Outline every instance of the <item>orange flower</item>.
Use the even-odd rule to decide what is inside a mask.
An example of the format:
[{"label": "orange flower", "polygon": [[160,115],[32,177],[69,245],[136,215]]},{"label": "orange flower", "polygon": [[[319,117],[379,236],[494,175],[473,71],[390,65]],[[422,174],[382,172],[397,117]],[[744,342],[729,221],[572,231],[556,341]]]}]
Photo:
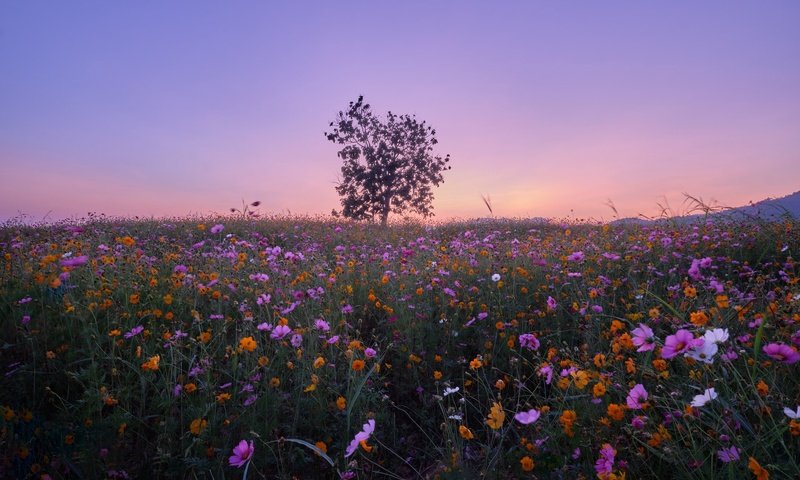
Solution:
[{"label": "orange flower", "polygon": [[520,459],[520,462],[522,470],[526,472],[532,471],[535,465],[534,461],[531,457],[526,455]]},{"label": "orange flower", "polygon": [[607,408],[607,415],[611,418],[616,421],[621,421],[624,417],[624,409],[622,405],[613,403],[610,403]]},{"label": "orange flower", "polygon": [[483,365],[482,361],[478,356],[471,361],[469,365],[472,370],[476,370],[482,367]]},{"label": "orange flower", "polygon": [[440,380],[442,377],[442,372],[437,370],[438,371],[434,371],[433,375],[435,380]]},{"label": "orange flower", "polygon": [[500,429],[504,423],[505,417],[505,413],[503,410],[502,405],[494,401],[486,421],[487,425],[491,428],[495,430]]},{"label": "orange flower", "polygon": [[692,312],[690,315],[690,322],[697,326],[703,326],[707,324],[710,318],[702,311]]},{"label": "orange flower", "polygon": [[559,420],[562,426],[564,432],[567,436],[571,437],[575,434],[572,430],[574,423],[577,418],[577,413],[573,410],[565,410],[560,417]]},{"label": "orange flower", "polygon": [[362,360],[358,359],[358,360],[353,361],[351,368],[355,371],[359,371],[363,370],[365,366],[365,362]]},{"label": "orange flower", "polygon": [[336,401],[336,404],[337,408],[341,411],[345,410],[346,406],[346,400],[343,396],[339,396]]},{"label": "orange flower", "polygon": [[769,472],[761,466],[755,458],[751,456],[748,462],[748,468],[758,480],[769,480]]},{"label": "orange flower", "polygon": [[326,361],[323,357],[319,356],[315,360],[313,364],[313,369],[318,369],[325,365]]},{"label": "orange flower", "polygon": [[239,348],[245,351],[251,352],[255,350],[257,345],[256,341],[250,336],[241,339],[239,343]]},{"label": "orange flower", "polygon": [[606,392],[606,388],[604,384],[600,382],[599,382],[594,385],[593,390],[593,396],[595,397],[599,397],[603,396]]},{"label": "orange flower", "polygon": [[142,369],[146,371],[155,371],[159,369],[160,355],[156,355],[149,358],[147,362],[144,362],[141,366]]},{"label": "orange flower", "polygon": [[474,438],[474,435],[472,431],[467,427],[463,425],[459,425],[459,434],[462,438],[466,440],[470,440]]},{"label": "orange flower", "polygon": [[193,435],[198,436],[203,432],[207,426],[207,420],[200,418],[195,418],[190,424],[190,431]]},{"label": "orange flower", "polygon": [[197,389],[197,388],[196,384],[192,383],[188,383],[183,386],[183,391],[184,391],[188,394],[194,393]]},{"label": "orange flower", "polygon": [[761,397],[765,397],[769,392],[769,386],[765,383],[763,379],[761,379],[756,386],[757,391],[758,393]]}]

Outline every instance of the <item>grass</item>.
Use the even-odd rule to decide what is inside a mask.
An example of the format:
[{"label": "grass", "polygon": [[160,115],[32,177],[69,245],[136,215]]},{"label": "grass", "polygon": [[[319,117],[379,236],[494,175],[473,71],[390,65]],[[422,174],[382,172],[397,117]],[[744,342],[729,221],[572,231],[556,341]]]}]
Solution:
[{"label": "grass", "polygon": [[[400,224],[388,228],[326,219],[287,217],[252,219],[240,217],[151,220],[92,218],[81,222],[29,226],[7,222],[0,230],[0,477],[25,478],[418,478],[795,478],[800,477],[800,421],[789,416],[800,404],[797,346],[800,342],[800,273],[793,257],[800,249],[797,221],[629,226],[535,223],[504,219],[434,225]],[[680,329],[695,339],[714,332],[727,338],[671,353]],[[716,398],[692,408],[694,398],[713,388]],[[652,339],[641,336],[642,324],[653,330]]]}]

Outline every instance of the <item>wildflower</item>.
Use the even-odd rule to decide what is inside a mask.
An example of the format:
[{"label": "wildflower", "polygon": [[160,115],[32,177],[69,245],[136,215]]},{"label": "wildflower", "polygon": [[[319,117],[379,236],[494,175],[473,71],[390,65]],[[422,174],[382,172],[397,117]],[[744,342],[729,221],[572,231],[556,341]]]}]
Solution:
[{"label": "wildflower", "polygon": [[318,356],[313,363],[313,367],[314,369],[318,369],[325,365],[326,362],[324,358],[320,356]]},{"label": "wildflower", "polygon": [[233,455],[229,457],[229,465],[237,467],[241,467],[251,460],[254,452],[254,448],[253,441],[248,442],[242,439],[237,446],[233,448]]},{"label": "wildflower", "polygon": [[494,430],[500,429],[504,423],[505,417],[505,413],[503,410],[502,405],[494,401],[486,421],[487,425]]},{"label": "wildflower", "polygon": [[292,331],[289,327],[285,325],[277,325],[274,329],[270,335],[270,338],[278,340],[278,339],[282,339],[288,335]]},{"label": "wildflower", "polygon": [[600,479],[607,479],[612,472],[616,452],[610,444],[606,443],[602,445],[600,452],[600,456],[595,464],[595,470]]},{"label": "wildflower", "polygon": [[451,395],[449,394],[457,393],[460,389],[459,387],[455,387],[453,388],[447,387],[443,392],[443,396],[445,397]]},{"label": "wildflower", "polygon": [[641,409],[646,407],[646,401],[648,397],[648,393],[642,384],[637,384],[630,390],[626,400],[628,408],[633,409]]},{"label": "wildflower", "polygon": [[469,365],[472,370],[477,370],[483,366],[483,361],[479,358],[477,357],[471,361]]},{"label": "wildflower", "polygon": [[303,337],[299,334],[296,334],[292,335],[290,343],[295,348],[299,348],[302,344]]},{"label": "wildflower", "polygon": [[783,411],[784,411],[785,415],[792,419],[796,419],[800,418],[800,405],[798,405],[796,410],[794,410],[794,411],[787,407],[785,407]]},{"label": "wildflower", "polygon": [[574,423],[577,419],[577,413],[573,410],[565,410],[560,417],[559,420],[562,426],[563,431],[568,437],[572,437],[575,434],[572,430]]},{"label": "wildflower", "polygon": [[622,405],[614,403],[610,403],[607,408],[607,415],[614,420],[619,421],[623,419],[624,415],[624,409]]},{"label": "wildflower", "polygon": [[257,344],[253,337],[248,336],[241,339],[239,343],[239,348],[245,351],[251,352],[255,350]]},{"label": "wildflower", "polygon": [[540,412],[535,409],[531,409],[524,412],[519,412],[514,415],[515,420],[522,424],[527,425],[534,423],[538,420],[540,416]]},{"label": "wildflower", "polygon": [[527,333],[525,334],[521,334],[519,337],[520,346],[529,350],[538,350],[540,347],[540,342],[534,334]]},{"label": "wildflower", "polygon": [[751,456],[748,461],[748,469],[755,475],[757,480],[769,480],[769,472],[761,466],[755,458]]},{"label": "wildflower", "polygon": [[531,457],[526,455],[520,459],[520,464],[523,471],[528,472],[532,471],[534,468],[535,464],[532,458]]},{"label": "wildflower", "polygon": [[345,397],[341,396],[339,396],[336,401],[336,405],[339,410],[342,411],[346,408],[346,401]]},{"label": "wildflower", "polygon": [[653,331],[649,326],[640,323],[638,327],[630,332],[633,336],[632,341],[635,346],[638,346],[637,352],[652,351],[655,347],[654,339],[655,340]]},{"label": "wildflower", "polygon": [[328,322],[322,319],[316,319],[314,324],[316,329],[322,331],[322,332],[326,332],[330,331],[330,326]]},{"label": "wildflower", "polygon": [[717,457],[724,463],[728,463],[738,461],[740,458],[739,451],[736,446],[732,446],[728,448],[723,448],[717,451]]},{"label": "wildflower", "polygon": [[350,457],[357,449],[360,444],[366,451],[366,442],[375,430],[375,419],[369,419],[362,427],[361,431],[357,433],[346,449],[345,458]]},{"label": "wildflower", "polygon": [[763,347],[763,352],[771,358],[786,364],[792,364],[800,360],[800,353],[793,347],[780,343],[771,343]]},{"label": "wildflower", "polygon": [[224,230],[224,225],[220,224],[217,224],[212,227],[211,227],[210,231],[212,234],[216,234],[219,233]]},{"label": "wildflower", "polygon": [[713,387],[712,388],[706,389],[704,393],[700,395],[696,395],[693,399],[691,403],[691,407],[701,407],[718,397],[718,395]]},{"label": "wildflower", "polygon": [[494,282],[498,282],[501,278],[500,274],[496,273],[491,276],[491,280]]},{"label": "wildflower", "polygon": [[474,438],[474,435],[472,431],[467,427],[463,425],[460,425],[458,431],[459,429],[459,434],[462,438],[466,440],[470,440]]},{"label": "wildflower", "polygon": [[124,338],[129,339],[141,333],[144,329],[143,325],[139,325],[129,330],[131,331],[124,333]]},{"label": "wildflower", "polygon": [[669,359],[687,351],[696,346],[702,345],[703,339],[698,339],[694,338],[693,334],[687,330],[680,329],[673,335],[668,336],[665,341],[665,344],[662,350],[662,358]]},{"label": "wildflower", "polygon": [[366,358],[370,359],[374,358],[377,354],[377,353],[373,348],[369,347],[368,347],[364,350],[364,354]]},{"label": "wildflower", "polygon": [[207,419],[197,418],[190,423],[190,431],[193,435],[198,436],[203,432],[207,426]]},{"label": "wildflower", "polygon": [[357,359],[359,360],[354,360],[351,367],[353,371],[359,371],[363,370],[365,366],[365,362],[363,360]]},{"label": "wildflower", "polygon": [[555,310],[557,306],[557,302],[556,301],[553,297],[549,296],[548,295],[547,302],[547,307],[549,311],[553,311]]},{"label": "wildflower", "polygon": [[149,358],[147,362],[144,362],[141,366],[142,369],[146,371],[155,371],[159,369],[160,355],[156,355]]}]

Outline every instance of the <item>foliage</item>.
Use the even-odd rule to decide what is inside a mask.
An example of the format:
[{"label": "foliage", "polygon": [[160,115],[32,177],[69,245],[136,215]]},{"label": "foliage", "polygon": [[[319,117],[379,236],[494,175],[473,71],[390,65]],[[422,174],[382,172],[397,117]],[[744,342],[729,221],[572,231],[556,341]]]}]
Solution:
[{"label": "foliage", "polygon": [[333,130],[325,135],[328,140],[344,147],[336,154],[343,160],[342,179],[336,188],[341,198],[343,217],[359,220],[380,218],[382,224],[386,225],[390,213],[414,212],[424,217],[432,216],[433,187],[443,183],[443,171],[450,169],[448,154],[445,158],[433,155],[433,147],[438,143],[435,130],[424,122],[417,121],[414,115],[398,115],[388,111],[385,121],[381,121],[360,95],[356,102],[350,102],[348,111],[340,111],[335,121],[330,123]]},{"label": "foliage", "polygon": [[[280,217],[258,219],[225,217],[151,221],[93,218],[83,223],[30,226],[6,224],[0,235],[0,478],[111,478],[293,478],[601,478],[798,478],[800,474],[800,384],[796,356],[800,337],[800,275],[794,256],[800,247],[797,222],[634,226],[549,224],[504,220],[425,225],[380,226],[328,219]],[[677,346],[678,334],[692,340]]]}]

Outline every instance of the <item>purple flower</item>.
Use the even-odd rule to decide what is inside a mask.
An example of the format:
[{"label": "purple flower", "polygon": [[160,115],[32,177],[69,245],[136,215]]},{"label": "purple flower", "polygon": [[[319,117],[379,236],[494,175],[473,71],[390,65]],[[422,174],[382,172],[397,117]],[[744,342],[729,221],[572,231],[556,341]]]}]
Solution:
[{"label": "purple flower", "polygon": [[630,409],[642,409],[648,397],[648,393],[642,384],[637,384],[630,390],[626,399],[627,405]]},{"label": "purple flower", "polygon": [[88,261],[88,256],[82,255],[77,257],[71,258],[64,258],[59,261],[60,265],[67,267],[75,267],[85,265]]},{"label": "purple flower", "polygon": [[229,464],[232,466],[241,467],[251,460],[254,452],[254,447],[252,439],[249,443],[245,440],[241,440],[237,446],[233,448],[233,455],[229,457]]},{"label": "purple flower", "polygon": [[527,425],[534,423],[538,420],[540,416],[540,412],[535,409],[531,409],[524,412],[519,412],[514,415],[515,420],[522,424]]},{"label": "purple flower", "polygon": [[538,350],[540,346],[540,342],[535,335],[528,333],[519,335],[520,346],[529,350]]},{"label": "purple flower", "polygon": [[771,343],[763,347],[763,352],[771,358],[786,364],[792,364],[800,360],[800,353],[794,348],[788,345],[780,343]]},{"label": "purple flower", "polygon": [[364,352],[364,354],[367,359],[371,359],[375,357],[377,353],[373,348],[369,347],[367,347]]},{"label": "purple flower", "polygon": [[694,338],[693,334],[688,330],[680,329],[673,335],[668,336],[665,341],[665,344],[662,350],[662,357],[665,359],[669,359],[687,351],[692,348],[703,344],[704,340]]},{"label": "purple flower", "polygon": [[547,302],[547,306],[548,310],[552,311],[556,309],[557,305],[557,304],[556,300],[552,297],[548,295]]},{"label": "purple flower", "polygon": [[278,340],[278,339],[282,339],[290,333],[291,333],[291,329],[285,325],[277,325],[274,329],[270,335],[270,338]]},{"label": "purple flower", "polygon": [[655,347],[654,340],[655,340],[653,331],[649,326],[640,323],[638,328],[632,330],[631,332],[633,335],[632,341],[635,346],[638,346],[637,352],[652,351]]},{"label": "purple flower", "polygon": [[212,234],[216,234],[224,230],[224,225],[220,224],[217,224],[212,227],[211,227],[210,231]]},{"label": "purple flower", "polygon": [[30,322],[31,318],[29,315],[24,315],[21,320],[22,325],[26,325]]},{"label": "purple flower", "polygon": [[344,314],[348,314],[352,313],[353,309],[353,308],[351,305],[347,304],[348,305],[344,305],[341,309],[341,313]]},{"label": "purple flower", "polygon": [[129,339],[137,335],[143,331],[144,329],[143,325],[139,325],[124,334],[124,338]]},{"label": "purple flower", "polygon": [[315,323],[315,328],[319,330],[324,332],[328,332],[330,330],[330,326],[328,322],[322,319],[316,319],[314,325]]},{"label": "purple flower", "polygon": [[295,335],[292,335],[290,343],[295,348],[299,348],[302,344],[303,339],[302,335],[298,334],[293,334]]},{"label": "purple flower", "polygon": [[734,462],[740,459],[739,451],[736,446],[732,446],[728,448],[723,448],[717,451],[717,455],[720,460],[725,463]]},{"label": "purple flower", "polygon": [[577,262],[582,261],[585,257],[584,253],[582,251],[578,251],[573,253],[567,257],[567,260]]}]

